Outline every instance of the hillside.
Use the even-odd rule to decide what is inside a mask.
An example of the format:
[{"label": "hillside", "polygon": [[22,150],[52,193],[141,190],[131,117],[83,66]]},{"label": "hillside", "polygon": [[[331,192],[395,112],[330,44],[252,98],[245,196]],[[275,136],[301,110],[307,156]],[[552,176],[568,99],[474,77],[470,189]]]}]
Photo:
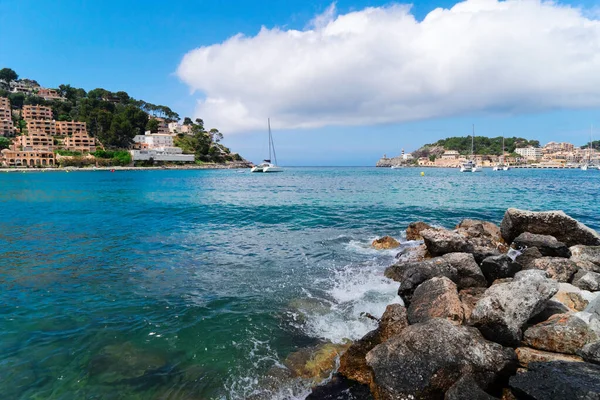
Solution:
[{"label": "hillside", "polygon": [[[464,155],[469,155],[471,152],[471,135],[464,137],[451,137],[439,140],[434,143],[424,145],[419,149],[412,153],[414,157],[427,157],[431,155],[439,155],[448,150],[455,150]],[[502,137],[491,138],[482,136],[475,136],[474,141],[474,153],[480,155],[502,155]],[[539,147],[539,141],[535,140],[530,140],[518,137],[504,137],[504,143],[505,151],[512,153],[518,148],[530,146]]]},{"label": "hillside", "polygon": [[[34,79],[18,79],[18,74],[10,68],[2,68],[0,72],[0,96],[9,98],[13,111],[12,116],[14,124],[20,134],[27,132],[27,125],[21,116],[21,111],[24,105],[40,105],[52,108],[53,119],[57,121],[77,121],[86,123],[88,134],[96,139],[105,150],[127,149],[131,146],[135,135],[142,135],[148,130],[155,132],[158,125],[157,120],[152,117],[161,118],[165,123],[179,122],[181,117],[167,106],[154,104],[134,98],[124,91],[113,92],[100,88],[88,91],[63,83],[56,89],[43,88]],[[193,119],[186,117],[182,119],[184,125],[189,125],[188,134],[179,133],[175,143],[180,145],[186,153],[193,153],[198,162],[223,162],[244,160],[238,155],[233,153],[226,147],[219,143],[223,135],[217,128],[206,130],[202,119]],[[0,143],[0,146],[7,146],[7,143]]]}]

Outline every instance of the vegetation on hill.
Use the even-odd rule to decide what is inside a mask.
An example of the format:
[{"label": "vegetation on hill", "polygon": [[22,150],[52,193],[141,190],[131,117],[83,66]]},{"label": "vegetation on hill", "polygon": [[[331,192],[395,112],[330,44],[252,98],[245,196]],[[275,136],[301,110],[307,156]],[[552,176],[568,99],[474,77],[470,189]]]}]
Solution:
[{"label": "vegetation on hill", "polygon": [[[596,140],[592,142],[592,148],[595,149],[600,149],[600,140]],[[586,144],[581,146],[582,149],[587,149],[589,147],[589,143]]]},{"label": "vegetation on hill", "polygon": [[[39,88],[38,82],[27,79],[19,79],[18,74],[10,68],[2,68],[0,72],[0,97],[9,97],[13,109],[21,109],[25,105],[43,105],[52,109],[54,119],[58,121],[75,121],[86,122],[89,134],[97,139],[106,150],[127,149],[132,145],[134,136],[149,130],[154,132],[158,130],[158,121],[150,117],[163,118],[166,123],[180,121],[180,116],[168,107],[163,105],[157,105],[141,100],[136,100],[124,91],[113,92],[100,88],[87,91],[64,84],[55,89],[64,99],[45,100],[35,94],[10,93],[10,81],[15,81]],[[233,154],[219,142],[224,135],[216,129],[205,130],[203,120],[197,119],[195,123],[189,118],[185,116],[184,125],[192,125],[191,135],[180,134],[175,140],[176,144],[182,147],[185,153],[192,153],[196,155],[196,160],[204,162],[220,162],[241,159],[237,154]],[[26,131],[26,125],[20,116],[13,116],[15,125],[22,134]]]},{"label": "vegetation on hill", "polygon": [[[471,146],[472,140],[470,135],[465,137],[451,137],[439,140],[434,143],[425,145],[414,153],[425,153],[419,156],[428,157],[433,154],[438,155],[446,150],[453,150],[457,151],[462,155],[467,155],[471,154]],[[492,138],[480,136],[474,136],[474,153],[478,155],[502,155],[502,145],[503,137],[498,137]],[[504,137],[504,150],[509,153],[514,153],[515,149],[529,146],[540,147],[539,141],[526,139],[517,137]]]}]

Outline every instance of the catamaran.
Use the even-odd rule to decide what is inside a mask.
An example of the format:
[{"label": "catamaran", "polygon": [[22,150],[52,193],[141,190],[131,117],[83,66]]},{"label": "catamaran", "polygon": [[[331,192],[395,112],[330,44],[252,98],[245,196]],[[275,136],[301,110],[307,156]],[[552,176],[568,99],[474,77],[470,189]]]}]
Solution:
[{"label": "catamaran", "polygon": [[[252,168],[250,172],[262,172],[266,173],[275,172],[283,172],[283,168],[277,166],[277,161],[270,123],[270,117],[268,120],[269,150],[269,158],[264,160],[262,163]],[[275,165],[271,161],[271,154],[275,162]]]},{"label": "catamaran", "polygon": [[503,162],[493,167],[493,171],[507,171],[510,169],[509,165],[505,163],[505,154],[504,137],[502,137],[502,155],[501,157],[502,161]]},{"label": "catamaran", "polygon": [[473,159],[474,157],[474,126],[473,124],[472,142],[471,155],[471,159],[465,163],[463,163],[460,167],[460,172],[481,172],[481,168],[478,167]]}]

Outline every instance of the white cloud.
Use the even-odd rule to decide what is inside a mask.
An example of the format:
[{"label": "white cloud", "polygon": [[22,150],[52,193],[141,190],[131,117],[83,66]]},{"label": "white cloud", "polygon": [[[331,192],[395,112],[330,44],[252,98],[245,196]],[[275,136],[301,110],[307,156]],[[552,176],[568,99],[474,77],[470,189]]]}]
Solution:
[{"label": "white cloud", "polygon": [[196,112],[211,126],[218,126],[223,132],[232,133],[264,128],[266,119],[270,116],[277,128],[303,128],[333,125],[364,125],[451,116],[477,112],[506,113],[600,107],[600,21],[587,12],[553,3],[528,0],[522,1],[468,0],[448,9],[435,9],[419,23],[410,12],[410,6],[398,4],[386,7],[371,8],[336,16],[334,4],[322,15],[316,17],[304,31],[262,28],[256,36],[248,37],[239,34],[221,43],[194,49],[185,55],[176,74],[194,91],[203,92],[205,99],[199,100]]}]

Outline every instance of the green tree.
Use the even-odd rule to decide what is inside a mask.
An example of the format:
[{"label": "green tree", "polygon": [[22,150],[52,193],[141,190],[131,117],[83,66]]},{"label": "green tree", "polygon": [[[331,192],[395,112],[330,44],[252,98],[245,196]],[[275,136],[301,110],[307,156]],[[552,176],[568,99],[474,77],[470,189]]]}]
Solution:
[{"label": "green tree", "polygon": [[0,71],[0,80],[3,80],[9,88],[11,82],[17,80],[18,78],[18,74],[13,70],[9,68],[2,68]]},{"label": "green tree", "polygon": [[4,137],[0,137],[0,150],[1,150],[9,148],[10,144],[10,140],[8,138]]},{"label": "green tree", "polygon": [[8,97],[12,108],[21,109],[22,109],[23,106],[25,101],[25,95],[22,93],[10,93]]},{"label": "green tree", "polygon": [[159,126],[159,121],[153,118],[151,119],[149,119],[146,125],[145,130],[155,133],[158,132]]},{"label": "green tree", "polygon": [[185,117],[183,123],[183,125],[192,125],[193,123],[193,122],[190,117]]}]

